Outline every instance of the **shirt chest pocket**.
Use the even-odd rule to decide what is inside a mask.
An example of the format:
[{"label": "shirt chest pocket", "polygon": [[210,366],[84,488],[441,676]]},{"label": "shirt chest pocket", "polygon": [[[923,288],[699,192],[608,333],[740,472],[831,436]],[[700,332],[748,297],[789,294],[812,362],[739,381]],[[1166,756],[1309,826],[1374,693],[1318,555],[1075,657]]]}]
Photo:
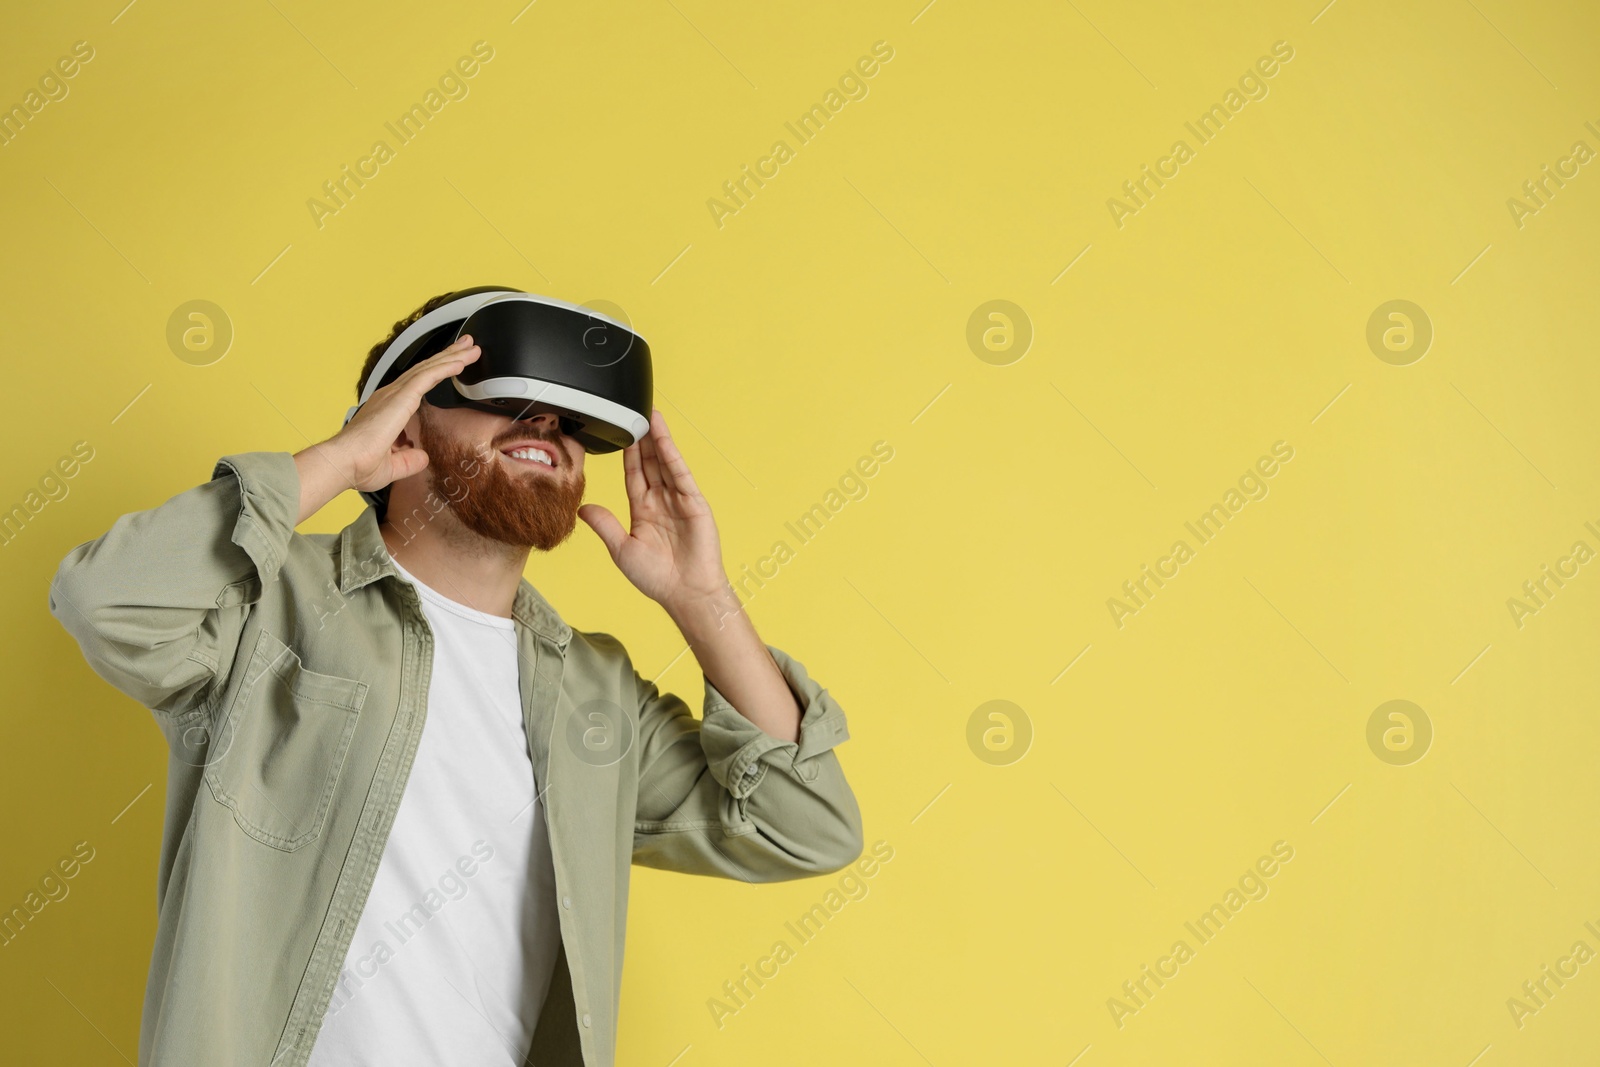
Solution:
[{"label": "shirt chest pocket", "polygon": [[238,826],[260,842],[290,852],[314,840],[321,833],[369,686],[362,681],[308,670],[294,650],[263,628],[260,633],[243,681],[216,733],[225,751],[208,764],[204,778],[213,797],[231,810]]}]

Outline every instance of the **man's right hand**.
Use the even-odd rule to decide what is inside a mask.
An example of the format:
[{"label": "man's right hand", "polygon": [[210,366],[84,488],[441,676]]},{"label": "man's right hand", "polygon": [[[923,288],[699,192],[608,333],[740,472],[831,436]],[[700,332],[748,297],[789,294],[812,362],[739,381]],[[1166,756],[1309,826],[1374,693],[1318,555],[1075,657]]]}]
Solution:
[{"label": "man's right hand", "polygon": [[465,334],[449,347],[409,368],[394,381],[376,390],[344,427],[332,437],[295,454],[294,459],[301,476],[301,504],[298,524],[345,490],[375,491],[426,469],[429,459],[419,447],[397,444],[397,439],[429,390],[479,357],[481,349]]}]

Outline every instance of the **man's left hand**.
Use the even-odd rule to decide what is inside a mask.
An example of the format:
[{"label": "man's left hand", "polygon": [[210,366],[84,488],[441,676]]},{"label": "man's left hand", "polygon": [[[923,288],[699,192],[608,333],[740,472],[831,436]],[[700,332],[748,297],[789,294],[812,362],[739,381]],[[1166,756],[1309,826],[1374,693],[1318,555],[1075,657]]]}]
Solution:
[{"label": "man's left hand", "polygon": [[624,481],[630,509],[631,529],[627,531],[609,509],[595,504],[582,504],[577,513],[603,541],[614,563],[635,587],[668,610],[723,598],[729,588],[721,557],[720,540],[710,507],[698,488],[660,413],[653,407],[648,434],[623,450]]}]

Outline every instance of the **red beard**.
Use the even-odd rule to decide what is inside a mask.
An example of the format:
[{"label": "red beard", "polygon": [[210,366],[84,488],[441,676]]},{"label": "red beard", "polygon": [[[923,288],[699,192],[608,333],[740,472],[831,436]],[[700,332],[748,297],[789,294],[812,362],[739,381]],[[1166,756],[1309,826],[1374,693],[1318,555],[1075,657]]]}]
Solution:
[{"label": "red beard", "polygon": [[[429,488],[442,499],[463,525],[482,537],[517,547],[550,551],[574,532],[587,481],[581,469],[573,478],[570,459],[557,435],[540,435],[527,426],[514,425],[488,446],[472,446],[441,434],[429,415],[429,404],[419,406],[419,445],[428,456]],[[509,469],[521,462],[500,456],[499,447],[532,438],[552,444],[559,462],[551,472]]]}]

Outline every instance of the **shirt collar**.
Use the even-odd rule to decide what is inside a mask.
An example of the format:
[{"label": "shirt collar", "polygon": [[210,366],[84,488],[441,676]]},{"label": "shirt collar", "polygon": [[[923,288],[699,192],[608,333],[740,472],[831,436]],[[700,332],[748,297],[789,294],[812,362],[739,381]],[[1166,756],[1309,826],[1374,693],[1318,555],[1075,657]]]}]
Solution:
[{"label": "shirt collar", "polygon": [[[339,582],[341,592],[347,595],[385,575],[400,579],[381,533],[375,507],[369,506],[339,533]],[[572,631],[548,601],[523,577],[514,598],[512,614],[515,619],[563,647],[569,641]]]}]

